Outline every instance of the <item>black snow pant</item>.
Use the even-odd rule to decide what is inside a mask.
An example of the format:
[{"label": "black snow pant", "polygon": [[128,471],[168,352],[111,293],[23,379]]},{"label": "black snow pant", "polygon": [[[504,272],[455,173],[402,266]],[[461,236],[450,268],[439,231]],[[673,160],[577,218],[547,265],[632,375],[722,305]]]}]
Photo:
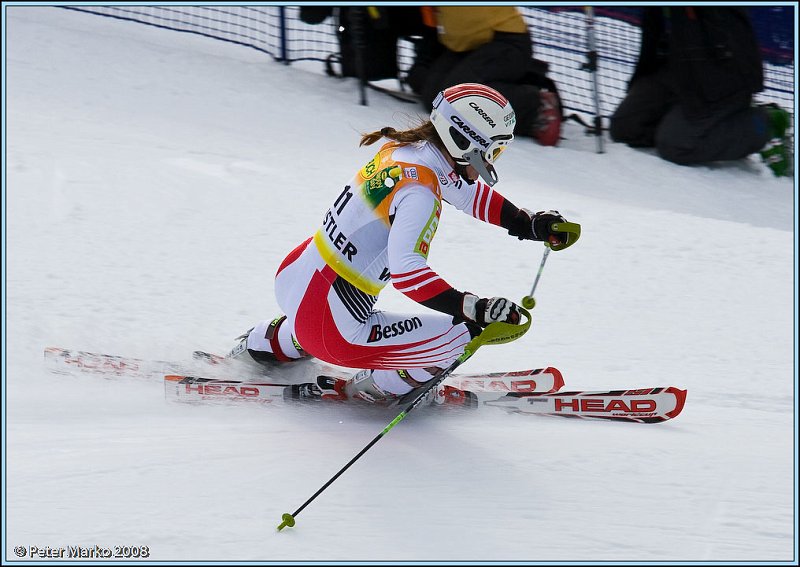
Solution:
[{"label": "black snow pant", "polygon": [[470,52],[454,52],[446,49],[432,64],[428,69],[418,70],[419,91],[424,105],[430,112],[433,101],[438,93],[448,87],[462,83],[480,83],[495,89],[507,98],[515,111],[517,122],[514,134],[522,136],[531,136],[540,104],[538,87],[531,84],[520,84],[529,72],[533,63],[531,42],[528,34],[515,34],[498,32],[492,41]]},{"label": "black snow pant", "polygon": [[688,165],[743,158],[762,149],[768,141],[767,114],[762,108],[751,106],[749,95],[739,100],[709,107],[708,111],[703,117],[689,118],[676,97],[665,83],[662,74],[658,73],[637,79],[610,119],[610,136],[613,141],[625,143],[632,147],[655,147],[660,157],[675,164]]}]

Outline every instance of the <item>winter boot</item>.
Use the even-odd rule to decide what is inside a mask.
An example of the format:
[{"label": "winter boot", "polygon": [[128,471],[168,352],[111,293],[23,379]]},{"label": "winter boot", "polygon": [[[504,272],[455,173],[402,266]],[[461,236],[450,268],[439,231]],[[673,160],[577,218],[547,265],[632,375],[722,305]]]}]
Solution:
[{"label": "winter boot", "polygon": [[537,117],[534,123],[532,136],[540,145],[549,146],[553,146],[557,144],[560,138],[562,117],[558,100],[558,95],[554,92],[542,88],[539,92],[540,104]]},{"label": "winter boot", "polygon": [[760,152],[763,161],[772,171],[776,177],[791,176],[792,159],[789,136],[787,135],[791,121],[791,115],[785,110],[774,104],[770,104],[763,107],[766,113],[769,133],[769,140],[765,146]]}]

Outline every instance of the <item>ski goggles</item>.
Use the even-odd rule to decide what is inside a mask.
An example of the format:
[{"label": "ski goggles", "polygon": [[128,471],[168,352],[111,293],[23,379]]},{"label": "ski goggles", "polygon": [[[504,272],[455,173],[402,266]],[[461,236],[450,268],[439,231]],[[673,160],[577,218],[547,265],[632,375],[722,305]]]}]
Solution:
[{"label": "ski goggles", "polygon": [[513,133],[508,135],[502,135],[493,137],[490,145],[484,153],[484,159],[492,165],[514,139]]},{"label": "ski goggles", "polygon": [[[491,142],[486,149],[480,151],[481,156],[488,164],[494,164],[497,159],[514,139],[513,135],[502,135],[491,139]],[[466,152],[471,145],[469,140],[454,127],[451,126],[449,130],[451,136],[457,147]]]}]

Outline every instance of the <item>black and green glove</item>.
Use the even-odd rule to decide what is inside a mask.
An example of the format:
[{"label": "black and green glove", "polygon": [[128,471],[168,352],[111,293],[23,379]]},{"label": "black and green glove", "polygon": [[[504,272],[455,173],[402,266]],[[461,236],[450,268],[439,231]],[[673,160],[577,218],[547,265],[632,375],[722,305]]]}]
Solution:
[{"label": "black and green glove", "polygon": [[526,239],[545,242],[552,250],[557,251],[569,247],[580,238],[580,224],[568,222],[558,211],[551,210],[534,213],[526,209],[519,209],[508,232],[522,240]]}]

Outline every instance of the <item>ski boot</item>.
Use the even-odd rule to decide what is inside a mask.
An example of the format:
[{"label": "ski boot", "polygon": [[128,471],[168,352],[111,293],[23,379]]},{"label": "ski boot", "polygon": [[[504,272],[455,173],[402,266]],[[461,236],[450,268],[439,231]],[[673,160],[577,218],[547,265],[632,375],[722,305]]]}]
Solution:
[{"label": "ski boot", "polygon": [[[413,379],[406,370],[397,370],[406,383],[417,384],[414,388],[405,394],[399,395],[386,391],[378,386],[375,382],[372,370],[362,370],[345,383],[344,391],[350,398],[363,400],[375,404],[391,406],[395,405],[402,406],[413,402],[425,388],[428,382],[419,382]],[[458,389],[447,385],[440,384],[435,388],[428,390],[420,404],[453,407],[474,407],[479,404],[475,393]],[[443,369],[433,367],[424,369],[431,373],[431,379],[435,379]]]},{"label": "ski boot", "polygon": [[361,400],[369,403],[383,405],[391,405],[397,402],[400,398],[400,396],[382,389],[375,383],[372,369],[358,371],[353,377],[346,381],[344,388],[344,392],[349,398]]},{"label": "ski boot", "polygon": [[392,405],[399,400],[400,396],[383,390],[375,384],[373,377],[373,370],[361,370],[349,379],[324,376],[318,376],[315,382],[291,385],[284,392],[285,399],[309,400],[359,400],[378,405]]},{"label": "ski boot", "polygon": [[[242,358],[249,359],[263,366],[272,367],[301,360],[308,356],[292,336],[292,344],[299,357],[292,357],[284,353],[278,340],[278,330],[287,317],[283,315],[272,320],[266,327],[263,339],[258,339],[250,342],[250,336],[256,327],[250,329],[237,338],[238,342],[225,357],[231,359]],[[268,348],[272,350],[260,350],[252,347],[254,343],[258,344],[259,340],[264,348]]]},{"label": "ski boot", "polygon": [[[463,390],[447,385],[440,384],[435,388],[425,393],[424,399],[419,403],[424,406],[444,407],[448,409],[455,408],[473,408],[478,406],[479,402],[477,396],[474,392]],[[397,404],[401,406],[413,402],[419,394],[423,388],[415,388],[398,399]]]},{"label": "ski boot", "polygon": [[346,380],[334,377],[319,375],[314,383],[304,383],[287,386],[284,390],[284,400],[290,400],[310,401],[327,400],[342,401],[348,399],[345,389]]},{"label": "ski boot", "polygon": [[[416,380],[405,370],[396,370],[405,382],[415,386],[408,392],[401,395],[386,391],[375,383],[373,370],[362,370],[345,383],[344,392],[350,399],[359,399],[373,404],[391,406],[397,405],[401,406],[413,402],[426,387],[429,382],[420,382]],[[477,396],[473,393],[449,386],[440,384],[438,386],[427,391],[420,404],[453,407],[474,407],[478,405]],[[435,379],[442,372],[442,368],[433,367],[424,369]]]}]

